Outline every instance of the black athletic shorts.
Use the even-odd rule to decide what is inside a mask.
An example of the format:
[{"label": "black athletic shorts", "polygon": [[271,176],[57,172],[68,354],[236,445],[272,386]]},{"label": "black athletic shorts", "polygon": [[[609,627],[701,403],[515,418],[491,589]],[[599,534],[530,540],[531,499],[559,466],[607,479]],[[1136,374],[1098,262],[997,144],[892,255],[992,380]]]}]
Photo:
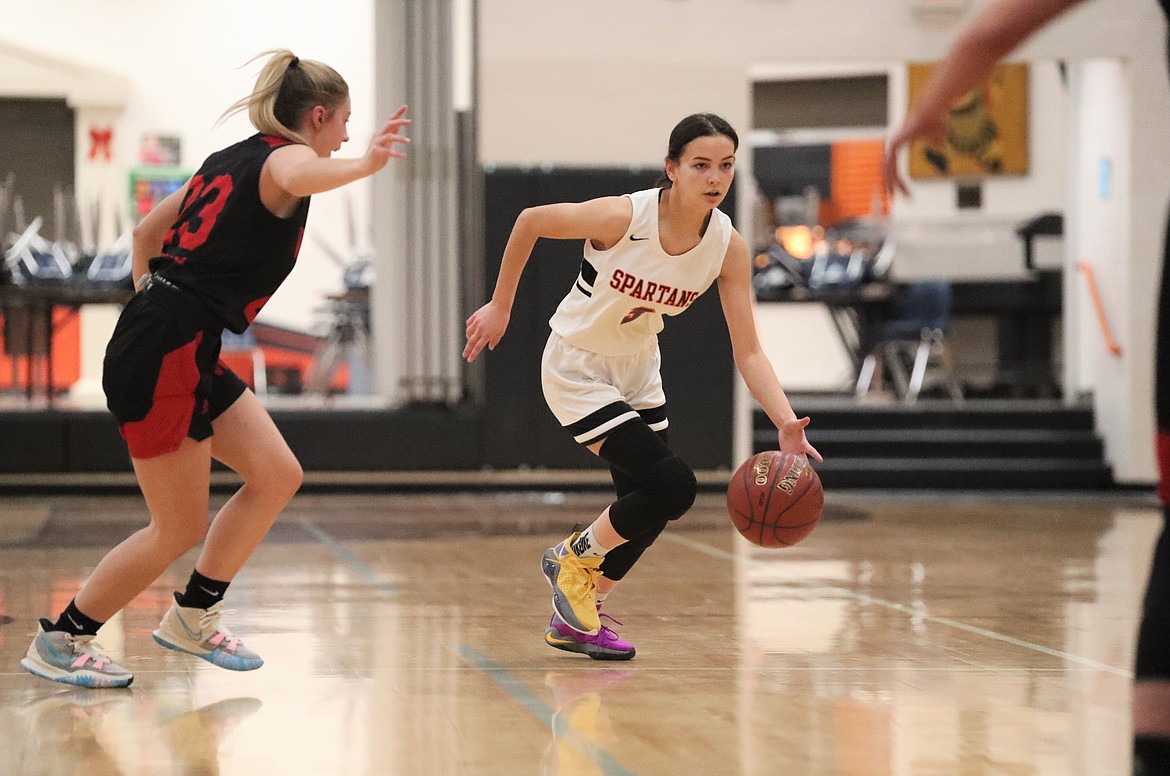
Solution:
[{"label": "black athletic shorts", "polygon": [[119,423],[132,458],[150,458],[177,450],[185,437],[203,441],[212,435],[212,421],[229,408],[247,388],[245,383],[219,360],[223,325],[210,316],[197,300],[175,287],[156,282],[134,296],[124,308],[106,350],[103,371],[103,385],[108,407]]}]

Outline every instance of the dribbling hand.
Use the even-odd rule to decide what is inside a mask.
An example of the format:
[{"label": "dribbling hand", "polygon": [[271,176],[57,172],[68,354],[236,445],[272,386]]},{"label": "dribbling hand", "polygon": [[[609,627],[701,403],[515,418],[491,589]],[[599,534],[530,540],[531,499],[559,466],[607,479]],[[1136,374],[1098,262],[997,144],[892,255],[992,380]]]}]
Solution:
[{"label": "dribbling hand", "polygon": [[510,310],[494,302],[489,302],[480,308],[466,320],[466,332],[467,343],[462,355],[469,362],[473,362],[485,346],[490,350],[494,349],[506,331],[510,318]]},{"label": "dribbling hand", "polygon": [[804,417],[786,421],[781,424],[778,430],[779,449],[785,453],[810,456],[819,462],[823,462],[823,458],[819,453],[808,441],[803,430],[810,424],[810,417]]},{"label": "dribbling hand", "polygon": [[406,158],[406,152],[394,148],[395,144],[407,145],[412,141],[399,131],[412,124],[411,119],[403,118],[408,106],[404,105],[397,110],[383,127],[373,135],[366,153],[366,157],[372,173],[382,169],[391,158]]}]

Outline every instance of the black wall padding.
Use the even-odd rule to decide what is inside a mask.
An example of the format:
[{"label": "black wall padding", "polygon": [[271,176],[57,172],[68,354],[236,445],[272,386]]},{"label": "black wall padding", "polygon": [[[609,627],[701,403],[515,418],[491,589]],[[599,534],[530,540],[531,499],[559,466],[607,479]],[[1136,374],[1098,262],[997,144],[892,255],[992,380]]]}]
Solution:
[{"label": "black wall padding", "polygon": [[[540,358],[549,333],[548,320],[577,277],[582,257],[582,242],[540,240],[522,277],[507,334],[495,351],[485,351],[486,369],[483,456],[486,465],[496,468],[535,467],[556,468],[598,468],[602,464],[561,428],[545,404],[540,385]],[[663,357],[663,376],[670,415],[670,442],[695,469],[728,468],[731,458],[733,364],[730,345],[715,284],[683,315],[668,319],[660,340]],[[660,174],[659,168],[543,168],[492,168],[485,175],[486,287],[489,298],[515,217],[526,207],[626,193],[652,187]],[[734,189],[722,205],[723,211],[734,214]]]}]

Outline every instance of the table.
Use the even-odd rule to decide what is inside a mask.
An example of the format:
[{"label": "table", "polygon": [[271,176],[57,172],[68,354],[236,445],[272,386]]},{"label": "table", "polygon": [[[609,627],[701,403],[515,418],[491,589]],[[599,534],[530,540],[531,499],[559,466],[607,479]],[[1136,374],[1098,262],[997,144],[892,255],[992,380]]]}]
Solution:
[{"label": "table", "polygon": [[859,284],[813,288],[798,286],[758,292],[757,297],[760,302],[822,303],[827,309],[834,327],[853,365],[855,378],[859,371],[866,355],[866,333],[871,326],[889,314],[890,303],[897,289],[897,284],[885,282],[868,282]]},{"label": "table", "polygon": [[[1062,312],[1062,279],[1060,270],[1039,270],[1020,278],[952,279],[953,300],[951,318],[990,316],[996,323],[996,387],[1014,397],[1049,398],[1060,395],[1060,385],[1056,374],[1053,329]],[[797,287],[760,291],[757,296],[760,302],[822,303],[828,308],[834,325],[855,366],[855,376],[865,357],[864,346],[867,327],[891,314],[890,304],[900,285],[894,282],[877,281],[856,285],[815,288]]]},{"label": "table", "polygon": [[33,400],[36,392],[36,362],[38,358],[44,360],[46,372],[44,391],[46,401],[51,405],[54,398],[53,371],[53,334],[55,326],[54,314],[56,309],[63,307],[73,314],[86,304],[123,304],[133,296],[131,288],[67,283],[38,283],[22,285],[0,285],[0,312],[4,317],[6,333],[14,332],[18,323],[23,325],[23,348],[13,348],[11,342],[5,343],[13,358],[13,388],[17,385],[15,356],[26,355],[26,399]]}]

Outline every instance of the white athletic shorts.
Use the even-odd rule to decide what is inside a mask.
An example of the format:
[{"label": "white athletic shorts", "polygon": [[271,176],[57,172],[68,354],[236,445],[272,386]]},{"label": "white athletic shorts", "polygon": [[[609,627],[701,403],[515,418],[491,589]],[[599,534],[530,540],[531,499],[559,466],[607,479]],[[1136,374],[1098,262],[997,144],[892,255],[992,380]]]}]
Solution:
[{"label": "white athletic shorts", "polygon": [[666,401],[660,374],[661,356],[656,346],[630,356],[605,356],[572,346],[554,331],[548,341],[542,357],[542,388],[548,405],[559,422],[584,446],[598,442],[618,428],[631,422],[644,421],[654,432],[667,429]]}]

